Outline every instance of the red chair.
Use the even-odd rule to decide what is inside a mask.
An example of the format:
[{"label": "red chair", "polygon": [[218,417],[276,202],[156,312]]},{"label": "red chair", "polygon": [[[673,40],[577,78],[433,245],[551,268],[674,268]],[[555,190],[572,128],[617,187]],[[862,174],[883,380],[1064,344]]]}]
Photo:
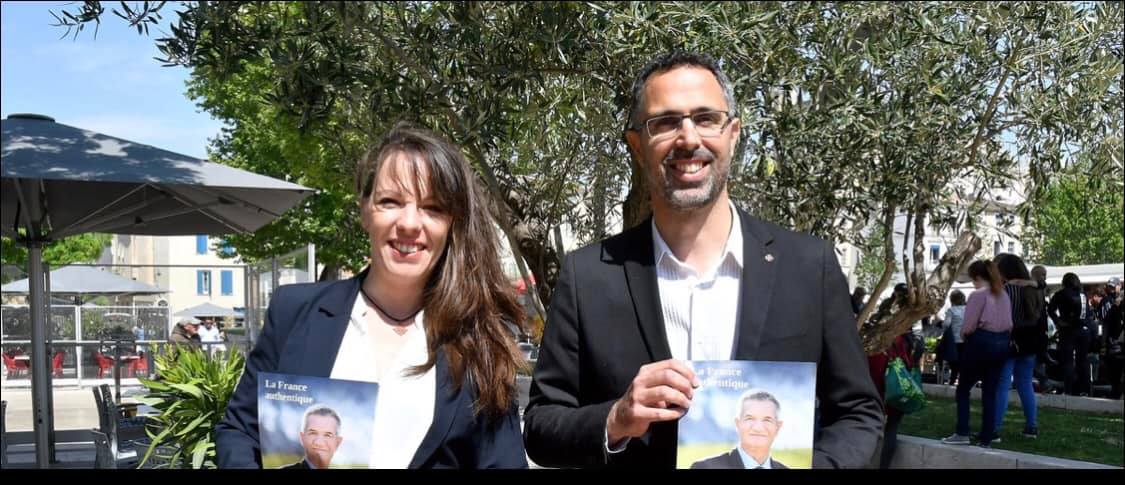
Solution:
[{"label": "red chair", "polygon": [[134,360],[131,365],[131,371],[133,376],[143,375],[147,378],[149,367],[146,354],[142,350],[138,355],[138,359]]},{"label": "red chair", "polygon": [[95,359],[99,368],[98,371],[98,379],[105,377],[107,370],[112,377],[113,360],[107,357],[100,352],[96,352],[95,355]]},{"label": "red chair", "polygon": [[65,355],[65,351],[61,350],[54,354],[52,361],[52,366],[53,372],[55,377],[61,377],[63,374],[63,362]]},{"label": "red chair", "polygon": [[13,377],[22,374],[27,375],[29,368],[27,361],[16,361],[13,357],[6,353],[1,354],[2,355],[4,364],[6,368],[9,377]]}]

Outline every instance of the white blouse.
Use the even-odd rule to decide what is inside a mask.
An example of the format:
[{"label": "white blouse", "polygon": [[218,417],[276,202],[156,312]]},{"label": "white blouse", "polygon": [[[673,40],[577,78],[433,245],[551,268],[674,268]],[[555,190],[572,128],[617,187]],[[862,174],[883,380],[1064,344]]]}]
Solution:
[{"label": "white blouse", "polygon": [[374,428],[371,438],[370,468],[384,468],[403,469],[408,467],[432,423],[436,391],[435,365],[422,375],[407,377],[403,376],[408,368],[426,363],[428,355],[423,312],[418,314],[406,340],[388,372],[383,372],[383,381],[379,382],[376,360],[373,354],[366,315],[369,310],[362,296],[357,294],[347,329],[333,367],[330,378],[378,383],[379,387],[375,406]]}]

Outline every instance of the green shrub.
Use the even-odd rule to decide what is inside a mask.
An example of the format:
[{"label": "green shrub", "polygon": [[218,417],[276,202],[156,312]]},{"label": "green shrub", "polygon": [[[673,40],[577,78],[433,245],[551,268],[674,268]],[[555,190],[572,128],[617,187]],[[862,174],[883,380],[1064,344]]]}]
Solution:
[{"label": "green shrub", "polygon": [[219,353],[211,357],[201,350],[173,346],[165,348],[155,356],[156,380],[139,379],[149,392],[139,401],[158,410],[159,414],[153,417],[148,432],[152,442],[141,461],[142,466],[155,456],[172,468],[216,468],[214,429],[225,413],[225,408],[239,381],[245,365],[245,357],[239,352]]}]

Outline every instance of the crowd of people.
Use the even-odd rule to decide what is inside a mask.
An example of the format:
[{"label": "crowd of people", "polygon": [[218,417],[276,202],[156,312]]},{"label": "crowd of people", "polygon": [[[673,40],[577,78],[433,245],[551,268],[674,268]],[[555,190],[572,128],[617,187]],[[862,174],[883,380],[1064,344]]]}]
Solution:
[{"label": "crowd of people", "polygon": [[[949,305],[942,318],[934,318],[934,325],[923,322],[922,329],[937,328],[941,335],[936,350],[936,362],[948,365],[948,377],[938,370],[936,380],[956,386],[957,420],[955,432],[942,441],[949,444],[970,444],[975,441],[984,448],[998,442],[1012,387],[1017,391],[1024,416],[1023,436],[1033,438],[1039,435],[1036,393],[1053,390],[1071,395],[1122,399],[1122,343],[1125,339],[1122,322],[1122,283],[1120,278],[1112,278],[1105,284],[1084,286],[1075,273],[1063,275],[1061,288],[1049,294],[1046,267],[1036,266],[1030,270],[1019,256],[1002,252],[990,260],[974,261],[967,269],[975,290],[968,295],[956,289],[948,293]],[[908,350],[923,345],[922,335],[912,330],[897,338],[889,350],[868,357],[871,374],[881,393],[883,376],[888,360],[904,356],[910,365],[919,365],[917,355],[910,359]],[[970,434],[970,393],[979,383],[982,393],[982,433]],[[902,416],[892,407],[888,407],[883,465],[889,460],[888,443],[893,454],[894,432]],[[879,308],[883,311],[906,294],[906,284],[899,284]],[[863,307],[866,290],[860,286],[852,294],[853,311],[858,314]]]}]

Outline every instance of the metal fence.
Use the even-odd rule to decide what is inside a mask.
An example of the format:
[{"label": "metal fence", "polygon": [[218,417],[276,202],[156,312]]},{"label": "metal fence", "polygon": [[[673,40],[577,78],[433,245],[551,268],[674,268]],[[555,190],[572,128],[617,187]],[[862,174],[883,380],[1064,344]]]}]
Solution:
[{"label": "metal fence", "polygon": [[[51,370],[52,386],[86,386],[104,383],[113,378],[113,369],[128,384],[135,384],[136,377],[150,377],[154,371],[152,356],[159,347],[166,344],[179,318],[173,314],[173,309],[190,305],[185,303],[175,304],[184,294],[194,302],[208,300],[207,296],[195,293],[194,287],[186,290],[170,291],[163,295],[143,297],[117,296],[99,297],[53,296],[48,309],[48,355],[41,360]],[[249,351],[265,322],[265,312],[271,295],[279,285],[315,281],[315,247],[309,246],[282,256],[254,264],[219,265],[155,265],[133,264],[75,265],[101,267],[119,276],[145,282],[163,288],[176,278],[172,273],[201,269],[232,270],[242,275],[241,294],[221,294],[227,304],[213,303],[242,312],[242,318],[227,318],[219,323],[225,335],[225,341],[206,345],[208,349]],[[4,293],[4,304],[0,306],[0,350],[4,358],[3,387],[30,386],[30,369],[40,360],[31,355],[31,313],[23,295]],[[3,280],[7,282],[27,277],[22,268],[3,264]],[[115,364],[115,345],[111,343],[123,339],[130,341],[120,364]],[[89,299],[101,304],[90,304]]]},{"label": "metal fence", "polygon": [[[64,305],[53,305],[50,310],[49,329],[49,358],[42,362],[50,367],[54,385],[95,385],[117,377],[128,381],[139,377],[150,378],[154,369],[152,357],[167,341],[174,323],[168,307]],[[0,308],[0,329],[5,337],[0,344],[4,362],[4,387],[17,387],[30,384],[30,369],[39,362],[31,355],[30,314],[28,307],[19,305],[5,305]],[[250,347],[250,341],[243,335],[229,335],[224,342],[204,344],[206,348],[216,350],[236,349],[244,350]]]}]

